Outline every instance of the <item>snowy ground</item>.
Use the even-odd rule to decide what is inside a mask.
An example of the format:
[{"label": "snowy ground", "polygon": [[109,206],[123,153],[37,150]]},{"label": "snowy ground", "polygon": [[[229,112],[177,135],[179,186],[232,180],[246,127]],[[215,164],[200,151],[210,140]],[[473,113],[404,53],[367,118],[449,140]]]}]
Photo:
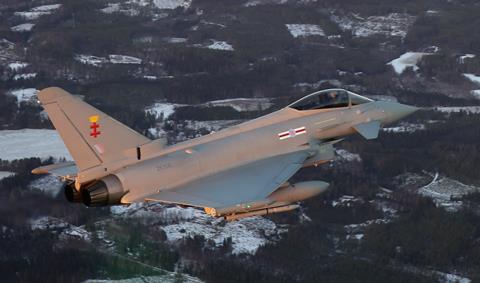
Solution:
[{"label": "snowy ground", "polygon": [[346,238],[348,240],[358,240],[358,241],[363,239],[365,231],[368,227],[369,226],[375,224],[384,224],[389,222],[391,220],[387,219],[374,219],[372,220],[367,220],[366,222],[357,224],[353,224],[345,225],[344,228],[347,233]]},{"label": "snowy ground", "polygon": [[288,0],[250,0],[243,5],[246,7],[252,7],[260,5],[270,5],[274,4],[275,5],[284,4],[288,2]]},{"label": "snowy ground", "polygon": [[0,171],[0,180],[1,180],[8,177],[15,175],[15,173],[6,171]]},{"label": "snowy ground", "polygon": [[185,123],[185,127],[192,130],[197,131],[201,129],[205,129],[209,132],[216,132],[222,129],[238,124],[242,122],[241,120],[220,120],[202,121],[186,120]]},{"label": "snowy ground", "polygon": [[202,235],[207,239],[213,240],[217,246],[222,245],[225,239],[230,238],[232,239],[233,254],[238,254],[247,253],[251,254],[255,253],[258,248],[268,242],[278,240],[282,233],[287,231],[286,227],[277,224],[263,217],[255,217],[245,218],[238,221],[225,223],[223,219],[214,218],[208,215],[201,210],[193,208],[182,208],[174,206],[164,206],[160,204],[152,204],[150,207],[140,203],[126,207],[118,206],[111,209],[112,215],[117,217],[140,218],[145,221],[152,220],[156,221],[161,220],[162,224],[156,224],[158,229],[165,231],[168,241],[174,243],[186,237],[197,235]]},{"label": "snowy ground", "polygon": [[480,106],[460,106],[456,107],[455,106],[451,107],[435,107],[434,110],[437,111],[449,114],[452,113],[458,113],[463,112],[469,114],[479,114],[480,112]]},{"label": "snowy ground", "polygon": [[360,204],[364,203],[364,200],[362,198],[348,195],[343,195],[337,199],[332,201],[332,207],[350,207],[356,204]]},{"label": "snowy ground", "polygon": [[57,197],[60,193],[62,193],[63,182],[62,182],[56,177],[51,175],[47,175],[38,179],[37,179],[30,183],[29,188],[33,190],[37,190],[42,192],[52,197],[53,198]]},{"label": "snowy ground", "polygon": [[32,102],[32,101],[39,91],[37,89],[33,88],[27,88],[25,89],[16,89],[8,91],[7,94],[11,95],[16,97],[17,99],[18,104],[20,104],[22,102]]},{"label": "snowy ground", "polygon": [[89,232],[82,227],[72,225],[65,221],[61,219],[53,217],[47,216],[43,216],[30,220],[30,226],[32,230],[49,230],[53,233],[60,233],[59,236],[60,240],[77,239],[87,241],[91,241],[91,236]]},{"label": "snowy ground", "polygon": [[23,129],[21,130],[8,130],[0,131],[0,159],[7,160],[13,160],[34,157],[47,158],[51,156],[57,158],[65,158],[68,160],[72,160],[63,142],[58,134],[55,130],[35,129]]},{"label": "snowy ground", "polygon": [[12,70],[13,71],[18,71],[27,67],[29,64],[25,62],[21,62],[17,61],[8,64],[8,69]]},{"label": "snowy ground", "polygon": [[36,24],[30,23],[25,23],[15,26],[11,27],[11,30],[15,32],[27,32],[32,30],[35,25]]},{"label": "snowy ground", "polygon": [[295,83],[293,86],[293,87],[303,89],[310,89],[314,90],[319,88],[324,84],[329,84],[336,87],[342,87],[343,84],[338,80],[336,79],[325,79],[317,82],[312,83],[304,82]]},{"label": "snowy ground", "polygon": [[[224,107],[228,106],[234,108],[237,112],[250,111],[262,111],[269,108],[274,104],[267,98],[233,98],[235,99],[218,100],[207,102],[198,106],[205,107]],[[188,105],[170,103],[166,102],[158,102],[146,108],[145,111],[152,114],[156,116],[157,119],[163,115],[163,118],[166,119],[169,117],[175,112],[175,108],[187,106]]]},{"label": "snowy ground", "polygon": [[398,126],[392,127],[388,127],[381,129],[385,132],[400,133],[412,133],[421,130],[425,130],[425,128],[426,128],[424,124],[415,124],[411,123],[401,122]]},{"label": "snowy ground", "polygon": [[471,93],[475,98],[480,99],[480,89],[476,90],[472,90]]},{"label": "snowy ground", "polygon": [[222,41],[211,39],[209,44],[198,44],[192,45],[195,47],[206,48],[215,50],[230,51],[234,51],[234,49],[232,45],[224,41]]},{"label": "snowy ground", "polygon": [[116,64],[131,64],[138,65],[142,63],[142,59],[135,57],[131,56],[114,54],[109,56],[108,58],[95,56],[93,55],[78,54],[73,58],[77,61],[81,63],[98,67],[102,65],[107,63]]},{"label": "snowy ground", "polygon": [[[121,3],[108,3],[106,8],[100,9],[101,12],[108,14],[116,13],[120,13],[129,16],[136,16],[140,13],[138,9],[135,8],[137,7],[130,7],[124,8]],[[126,2],[127,4],[130,2]]]},{"label": "snowy ground", "polygon": [[165,275],[155,276],[143,276],[125,279],[118,280],[104,279],[92,279],[84,281],[83,283],[174,283],[178,282],[187,283],[200,283],[204,282],[197,278],[183,274],[181,275],[180,280],[176,273],[172,272]]},{"label": "snowy ground", "polygon": [[233,108],[238,112],[249,111],[261,111],[269,108],[274,104],[267,98],[234,98],[236,99],[217,100],[208,102],[202,105],[203,106],[208,107],[229,106]]},{"label": "snowy ground", "polygon": [[37,74],[38,73],[25,73],[23,74],[16,74],[13,78],[14,81],[21,80],[27,80],[36,78]]},{"label": "snowy ground", "polygon": [[109,63],[107,59],[103,57],[99,57],[91,55],[89,55],[77,54],[74,58],[75,60],[80,62],[81,63],[98,67],[99,66],[105,63]]},{"label": "snowy ground", "polygon": [[188,8],[189,8],[192,2],[192,0],[153,0],[154,5],[159,9],[174,9],[179,7]]},{"label": "snowy ground", "polygon": [[346,16],[332,15],[331,20],[338,24],[341,29],[345,31],[351,31],[354,36],[361,37],[366,37],[374,35],[396,36],[405,37],[410,26],[414,23],[415,17],[407,14],[393,13],[383,16],[372,16],[365,18],[355,14],[351,14]]},{"label": "snowy ground", "polygon": [[119,55],[113,54],[115,55],[109,55],[109,59],[110,63],[115,64],[140,64],[142,63],[142,59],[131,56],[123,55]]},{"label": "snowy ground", "polygon": [[461,64],[465,64],[466,60],[468,59],[472,59],[476,57],[476,55],[474,54],[467,54],[463,55],[458,58],[458,62]]},{"label": "snowy ground", "polygon": [[173,37],[166,37],[162,39],[165,40],[163,41],[174,44],[183,43],[187,42],[188,39],[187,38]]},{"label": "snowy ground", "polygon": [[49,5],[46,5],[35,7],[29,10],[30,11],[15,12],[14,15],[22,17],[27,20],[33,20],[37,19],[42,16],[51,14],[52,13],[61,7],[61,4],[53,4]]},{"label": "snowy ground", "polygon": [[360,162],[362,161],[360,155],[348,152],[347,150],[341,149],[336,149],[335,151],[337,156],[337,160],[350,162],[355,161]]},{"label": "snowy ground", "polygon": [[387,63],[387,65],[391,65],[394,69],[395,72],[400,75],[401,74],[409,67],[413,68],[414,71],[416,71],[420,68],[416,65],[422,58],[422,57],[427,55],[431,55],[431,53],[413,52],[407,52],[399,57]]},{"label": "snowy ground", "polygon": [[323,30],[319,25],[309,24],[286,24],[286,26],[289,31],[294,38],[312,36],[325,36],[325,32]]},{"label": "snowy ground", "polygon": [[153,115],[158,119],[163,116],[163,119],[167,119],[170,116],[175,112],[175,108],[185,106],[185,105],[169,103],[156,103],[144,109],[146,110],[144,111]]},{"label": "snowy ground", "polygon": [[[464,73],[463,76],[465,77],[473,83],[477,85],[480,85],[480,76],[478,76],[474,74],[468,73]],[[480,99],[480,89],[476,89],[478,90],[472,90],[471,93],[474,96],[479,99]],[[470,56],[469,58],[471,58]]]},{"label": "snowy ground", "polygon": [[480,84],[480,76],[474,75],[476,74],[464,73],[463,76],[470,80],[472,82],[478,84]]},{"label": "snowy ground", "polygon": [[475,192],[480,191],[480,188],[478,187],[467,185],[455,180],[446,177],[442,177],[437,172],[430,183],[418,189],[418,193],[424,196],[432,198],[437,205],[441,206],[450,211],[455,211],[459,210],[462,206],[462,201],[458,200],[461,196],[471,193]]}]

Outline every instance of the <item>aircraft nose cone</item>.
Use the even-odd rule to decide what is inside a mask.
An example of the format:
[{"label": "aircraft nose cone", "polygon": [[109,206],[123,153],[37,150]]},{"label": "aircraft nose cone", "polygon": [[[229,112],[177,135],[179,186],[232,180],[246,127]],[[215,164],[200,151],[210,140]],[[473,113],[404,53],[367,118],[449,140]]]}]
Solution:
[{"label": "aircraft nose cone", "polygon": [[413,106],[397,103],[389,103],[385,105],[386,122],[390,123],[401,119],[417,111],[419,108]]}]

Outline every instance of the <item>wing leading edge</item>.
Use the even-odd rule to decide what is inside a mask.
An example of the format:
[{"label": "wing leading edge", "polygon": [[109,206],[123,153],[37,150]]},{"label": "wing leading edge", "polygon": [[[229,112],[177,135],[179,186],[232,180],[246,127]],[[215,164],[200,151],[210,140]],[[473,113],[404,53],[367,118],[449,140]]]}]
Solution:
[{"label": "wing leading edge", "polygon": [[200,207],[217,208],[221,208],[239,205],[264,199],[288,180],[302,167],[303,163],[309,156],[308,151],[301,151],[267,158],[209,176],[178,187],[155,194],[146,198],[147,201],[155,201]]}]

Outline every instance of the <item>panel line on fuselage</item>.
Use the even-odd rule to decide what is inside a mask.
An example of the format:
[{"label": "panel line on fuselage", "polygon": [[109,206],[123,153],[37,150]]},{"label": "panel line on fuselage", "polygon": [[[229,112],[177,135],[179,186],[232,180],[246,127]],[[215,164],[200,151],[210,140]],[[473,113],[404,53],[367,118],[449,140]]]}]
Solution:
[{"label": "panel line on fuselage", "polygon": [[328,122],[336,120],[336,117],[332,118],[325,120],[313,123],[316,125],[322,124]]}]

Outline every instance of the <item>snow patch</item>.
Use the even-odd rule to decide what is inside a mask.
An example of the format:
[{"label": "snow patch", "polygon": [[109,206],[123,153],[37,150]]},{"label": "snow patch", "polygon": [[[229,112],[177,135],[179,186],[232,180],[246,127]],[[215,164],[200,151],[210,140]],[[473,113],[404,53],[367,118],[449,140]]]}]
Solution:
[{"label": "snow patch", "polygon": [[76,54],[74,57],[75,60],[81,63],[98,67],[99,66],[105,63],[109,63],[107,59],[103,57],[99,57],[91,55]]},{"label": "snow patch", "polygon": [[27,80],[36,78],[37,74],[38,73],[27,73],[23,74],[18,74],[13,77],[13,80],[17,81],[18,80]]},{"label": "snow patch", "polygon": [[28,32],[32,30],[35,25],[36,24],[30,23],[23,23],[25,24],[16,25],[18,26],[11,27],[11,30],[15,32]]},{"label": "snow patch", "polygon": [[312,36],[325,36],[325,32],[324,31],[319,25],[311,24],[286,24],[286,26],[289,31],[294,38]]},{"label": "snow patch", "polygon": [[181,274],[180,280],[178,273],[172,272],[168,272],[164,275],[154,276],[143,276],[124,279],[115,280],[111,279],[90,279],[82,282],[85,283],[147,283],[145,282],[152,283],[174,283],[178,282],[189,283],[204,283],[200,279],[185,274]]},{"label": "snow patch", "polygon": [[473,186],[464,184],[456,180],[451,179],[446,177],[440,177],[438,173],[436,173],[432,181],[427,185],[420,188],[417,192],[418,194],[432,198],[437,205],[443,207],[447,210],[452,211],[456,211],[461,208],[463,203],[459,199],[464,195],[471,193],[480,191],[480,188]]},{"label": "snow patch", "polygon": [[444,281],[441,282],[448,283],[471,283],[472,281],[471,279],[457,275],[443,272],[438,271],[434,271],[434,273],[442,277],[443,277]]},{"label": "snow patch", "polygon": [[243,5],[246,7],[253,7],[261,5],[279,5],[284,4],[288,2],[288,0],[250,0]]},{"label": "snow patch", "polygon": [[28,88],[24,89],[17,89],[8,91],[7,94],[11,95],[16,97],[18,104],[20,105],[21,102],[32,102],[32,101],[36,96],[39,91],[40,90],[38,90],[34,88]]},{"label": "snow patch", "polygon": [[421,130],[425,130],[425,128],[426,128],[424,124],[415,124],[411,123],[401,122],[399,126],[393,127],[382,128],[382,131],[386,132],[397,133],[412,133]]},{"label": "snow patch", "polygon": [[335,79],[326,79],[316,82],[312,83],[304,82],[296,83],[292,86],[296,88],[307,89],[316,89],[320,88],[323,84],[329,84],[335,87],[340,87],[343,85],[342,84],[339,80]]},{"label": "snow patch", "polygon": [[49,5],[46,5],[40,6],[33,8],[28,11],[19,12],[15,12],[14,15],[22,17],[25,19],[29,20],[33,20],[37,19],[42,16],[51,14],[54,11],[60,8],[62,4],[53,4]]},{"label": "snow patch", "polygon": [[[136,9],[132,8],[122,8],[121,4],[119,3],[108,3],[106,8],[100,9],[100,11],[106,14],[120,13],[129,16],[135,16],[139,15],[140,12]],[[131,1],[125,3],[129,4]]]},{"label": "snow patch", "polygon": [[253,217],[240,219],[239,221],[225,223],[223,219],[211,217],[201,210],[193,208],[182,208],[175,206],[165,206],[160,204],[146,205],[142,203],[137,203],[127,207],[121,206],[112,207],[111,212],[114,217],[121,217],[151,219],[158,223],[158,219],[162,219],[162,224],[157,224],[159,229],[163,230],[167,236],[167,240],[171,242],[177,242],[182,240],[187,237],[192,237],[199,234],[207,239],[213,240],[216,246],[221,246],[227,238],[232,238],[232,254],[254,254],[259,247],[269,242],[278,239],[280,235],[287,231],[286,228],[276,224],[268,219],[261,217]]},{"label": "snow patch", "polygon": [[476,57],[476,55],[474,54],[467,54],[463,55],[458,58],[458,62],[461,64],[465,64],[465,60],[468,59],[472,59]]},{"label": "snow patch", "polygon": [[90,233],[84,229],[84,228],[72,225],[65,221],[61,219],[53,217],[47,216],[43,216],[30,220],[30,226],[32,230],[51,230],[53,234],[60,233],[59,238],[63,240],[74,239],[78,239],[88,241],[90,241],[91,237]]},{"label": "snow patch", "polygon": [[17,61],[18,62],[13,62],[8,64],[8,68],[13,71],[18,71],[27,67],[29,64],[25,62],[21,62]]},{"label": "snow patch", "polygon": [[163,39],[165,42],[174,44],[183,43],[187,42],[187,38],[171,37],[165,37],[167,38],[163,38]]},{"label": "snow patch", "polygon": [[68,160],[72,160],[72,159],[56,130],[34,129],[23,129],[21,130],[6,130],[0,131],[0,159],[7,160],[11,160],[35,157],[44,158],[52,157],[57,158],[65,158]]},{"label": "snow patch", "polygon": [[45,230],[50,229],[65,228],[69,226],[69,223],[61,219],[48,216],[43,216],[30,220],[30,228],[33,230]]},{"label": "snow patch", "polygon": [[41,191],[43,193],[54,198],[58,196],[63,186],[63,182],[61,181],[56,177],[52,175],[48,175],[43,177],[42,177],[31,182],[29,186],[30,189],[35,190]]},{"label": "snow patch", "polygon": [[78,54],[74,56],[75,60],[81,63],[94,66],[97,67],[102,66],[100,65],[108,63],[115,64],[140,64],[142,63],[142,59],[136,57],[124,55],[116,55],[118,54],[109,55],[108,59],[104,57],[100,57],[92,55]]},{"label": "snow patch", "polygon": [[368,220],[365,222],[357,224],[353,224],[345,225],[344,228],[347,234],[346,236],[346,240],[354,240],[359,241],[363,239],[365,234],[366,228],[367,228],[372,225],[377,224],[385,224],[391,221],[390,219],[371,219],[373,220]]},{"label": "snow patch", "polygon": [[198,131],[202,129],[206,130],[211,133],[211,132],[215,132],[233,125],[239,124],[242,120],[219,120],[201,121],[185,120],[185,128],[187,128],[191,129],[195,131]]},{"label": "snow patch", "polygon": [[342,30],[347,31],[351,31],[354,36],[359,37],[368,37],[374,35],[396,36],[404,38],[406,35],[408,30],[417,17],[411,15],[400,13],[392,13],[384,16],[372,16],[364,18],[356,14],[351,14],[347,16],[342,16],[332,15],[331,18],[333,22],[337,23]]},{"label": "snow patch", "polygon": [[220,41],[214,40],[213,41],[210,45],[206,45],[205,48],[217,50],[230,51],[234,51],[234,50],[233,46],[228,43],[224,41]]},{"label": "snow patch", "polygon": [[[475,75],[470,73],[463,73],[462,75],[473,83],[479,85],[480,85],[480,76]],[[480,99],[480,90],[471,90],[471,93],[475,98]]]},{"label": "snow patch", "polygon": [[350,207],[356,204],[356,203],[363,204],[364,202],[365,201],[361,198],[353,196],[348,195],[344,195],[335,200],[333,200],[331,204],[332,204],[332,207]]},{"label": "snow patch", "polygon": [[462,112],[468,114],[479,114],[480,112],[480,106],[454,106],[450,107],[434,107],[434,110],[437,111],[449,114],[452,113],[458,113]]},{"label": "snow patch", "polygon": [[120,3],[108,3],[106,7],[100,10],[101,11],[104,13],[109,14],[117,12],[120,10]]},{"label": "snow patch", "polygon": [[185,106],[180,104],[166,103],[156,103],[152,105],[146,108],[145,107],[145,112],[155,115],[156,119],[158,119],[163,116],[164,120],[171,116],[175,111],[175,108]]},{"label": "snow patch", "polygon": [[140,64],[142,63],[142,59],[131,56],[123,55],[109,55],[109,59],[110,63],[115,64]]},{"label": "snow patch", "polygon": [[414,71],[416,71],[420,68],[416,64],[421,60],[423,56],[432,55],[432,53],[412,52],[407,52],[399,57],[399,58],[393,60],[388,63],[387,64],[387,65],[391,65],[394,69],[395,72],[400,75],[404,72],[406,68],[411,67],[412,67]]},{"label": "snow patch", "polygon": [[15,175],[15,173],[6,171],[0,171],[0,180],[4,179],[5,178],[10,177]]},{"label": "snow patch", "polygon": [[475,75],[470,73],[463,73],[462,75],[468,79],[472,82],[478,84],[480,84],[480,76]]},{"label": "snow patch", "polygon": [[471,93],[475,98],[480,99],[480,90],[472,90]]},{"label": "snow patch", "polygon": [[235,98],[233,99],[217,100],[208,102],[203,104],[202,106],[207,107],[230,107],[234,108],[237,112],[252,111],[260,111],[265,110],[269,108],[273,105],[268,98]]},{"label": "snow patch", "polygon": [[192,0],[153,0],[154,5],[159,9],[175,9],[179,7],[185,8],[185,9],[189,8],[192,2]]},{"label": "snow patch", "polygon": [[341,149],[336,149],[335,151],[340,160],[350,162],[356,161],[357,162],[361,162],[362,160],[360,156],[360,155],[348,152],[347,150]]}]

